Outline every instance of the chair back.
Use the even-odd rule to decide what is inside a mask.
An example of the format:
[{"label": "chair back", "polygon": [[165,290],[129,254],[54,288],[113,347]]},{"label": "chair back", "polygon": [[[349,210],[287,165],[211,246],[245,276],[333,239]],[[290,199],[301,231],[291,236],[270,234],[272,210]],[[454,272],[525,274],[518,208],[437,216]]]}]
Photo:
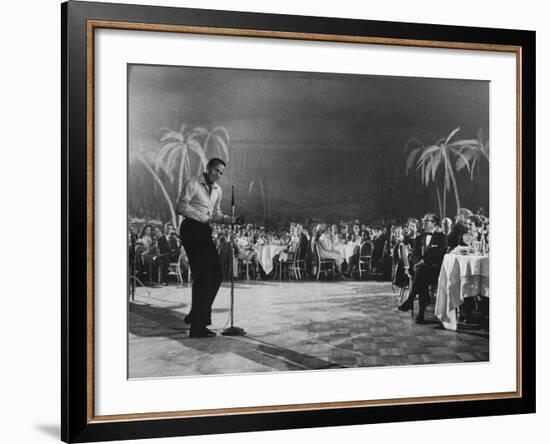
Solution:
[{"label": "chair back", "polygon": [[361,244],[360,249],[359,256],[362,257],[368,257],[372,256],[373,250],[374,249],[373,244],[369,241],[365,241]]},{"label": "chair back", "polygon": [[316,240],[314,243],[314,256],[316,260],[318,265],[321,263],[321,259],[319,250],[318,243]]},{"label": "chair back", "polygon": [[302,247],[300,243],[298,243],[295,250],[293,260],[294,258],[294,262],[298,261],[298,260],[302,259],[301,255],[302,251]]}]

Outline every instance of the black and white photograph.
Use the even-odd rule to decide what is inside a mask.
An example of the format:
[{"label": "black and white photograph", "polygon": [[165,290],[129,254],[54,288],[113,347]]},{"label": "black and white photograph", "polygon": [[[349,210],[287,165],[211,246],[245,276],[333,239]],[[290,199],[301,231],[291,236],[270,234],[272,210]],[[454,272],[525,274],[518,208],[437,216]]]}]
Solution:
[{"label": "black and white photograph", "polygon": [[490,82],[483,80],[137,64],[127,64],[128,372],[129,379],[348,369],[352,368],[460,364],[490,361],[489,259],[490,255]]},{"label": "black and white photograph", "polygon": [[550,30],[544,3],[531,0],[512,4],[466,0],[452,6],[436,0],[382,2],[267,0],[32,0],[6,3],[2,33],[3,172],[0,176],[3,242],[2,283],[2,442],[12,444],[72,442],[149,442],[157,444],[404,443],[517,443],[547,433],[550,416],[549,351],[550,323],[545,319],[550,307],[544,275],[550,264],[544,233],[550,219],[547,129],[550,113]]}]

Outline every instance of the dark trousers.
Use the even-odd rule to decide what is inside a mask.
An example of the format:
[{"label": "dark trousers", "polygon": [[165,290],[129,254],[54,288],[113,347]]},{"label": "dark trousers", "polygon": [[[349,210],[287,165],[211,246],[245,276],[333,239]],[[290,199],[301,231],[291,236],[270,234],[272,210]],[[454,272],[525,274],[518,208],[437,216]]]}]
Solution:
[{"label": "dark trousers", "polygon": [[188,258],[193,279],[192,292],[192,303],[189,315],[192,330],[205,327],[211,324],[211,308],[222,281],[222,269],[218,253],[212,238],[212,230],[209,225],[187,218],[182,223],[180,227],[180,237]]},{"label": "dark trousers", "polygon": [[440,269],[441,268],[421,262],[414,266],[414,276],[409,298],[407,302],[412,303],[415,294],[419,296],[419,315],[423,315],[425,309],[430,302],[429,289],[430,285],[437,282]]}]

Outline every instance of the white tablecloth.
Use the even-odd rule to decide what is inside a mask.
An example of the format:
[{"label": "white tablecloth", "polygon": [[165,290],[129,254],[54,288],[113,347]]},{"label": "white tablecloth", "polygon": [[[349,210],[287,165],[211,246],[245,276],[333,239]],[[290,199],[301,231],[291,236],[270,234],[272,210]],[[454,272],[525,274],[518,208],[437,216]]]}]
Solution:
[{"label": "white tablecloth", "polygon": [[340,253],[343,257],[345,261],[349,263],[350,259],[353,255],[359,249],[360,245],[354,242],[349,242],[345,244],[338,244],[334,246],[334,250]]},{"label": "white tablecloth", "polygon": [[263,269],[266,274],[268,274],[272,271],[273,267],[273,258],[282,251],[286,249],[287,247],[283,245],[278,245],[267,244],[263,245],[256,245],[254,248],[258,255],[259,262]]},{"label": "white tablecloth", "polygon": [[456,331],[457,327],[456,312],[456,308],[462,304],[467,297],[482,296],[489,296],[489,256],[447,254],[444,257],[439,277],[437,295],[435,307],[435,314],[442,322],[445,329]]}]

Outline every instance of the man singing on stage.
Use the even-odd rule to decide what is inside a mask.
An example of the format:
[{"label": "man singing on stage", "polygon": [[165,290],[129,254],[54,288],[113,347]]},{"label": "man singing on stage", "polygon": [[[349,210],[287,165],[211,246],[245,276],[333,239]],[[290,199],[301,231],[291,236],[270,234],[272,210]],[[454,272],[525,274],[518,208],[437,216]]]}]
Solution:
[{"label": "man singing on stage", "polygon": [[206,327],[211,324],[211,308],[222,281],[222,268],[218,253],[212,238],[212,228],[209,223],[231,224],[242,218],[234,218],[222,214],[220,207],[222,196],[222,189],[217,183],[223,174],[226,165],[224,161],[218,158],[211,158],[206,167],[206,172],[190,179],[184,184],[180,197],[176,205],[176,212],[185,217],[180,227],[180,238],[189,260],[193,280],[192,291],[192,303],[190,312],[183,321],[191,325],[189,336],[196,338],[211,337],[217,334]]}]

